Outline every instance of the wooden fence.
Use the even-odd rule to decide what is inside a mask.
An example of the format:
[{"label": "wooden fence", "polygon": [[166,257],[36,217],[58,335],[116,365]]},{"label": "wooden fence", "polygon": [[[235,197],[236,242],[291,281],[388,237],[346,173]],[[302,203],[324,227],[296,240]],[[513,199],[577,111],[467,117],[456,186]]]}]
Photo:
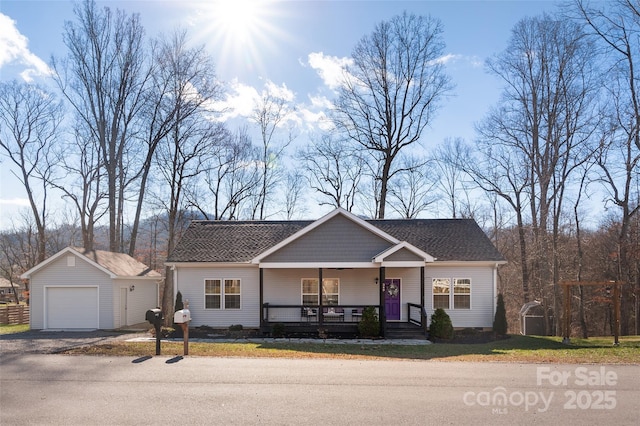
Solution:
[{"label": "wooden fence", "polygon": [[18,324],[29,324],[29,306],[25,305],[0,305],[0,324],[7,324],[11,325]]}]

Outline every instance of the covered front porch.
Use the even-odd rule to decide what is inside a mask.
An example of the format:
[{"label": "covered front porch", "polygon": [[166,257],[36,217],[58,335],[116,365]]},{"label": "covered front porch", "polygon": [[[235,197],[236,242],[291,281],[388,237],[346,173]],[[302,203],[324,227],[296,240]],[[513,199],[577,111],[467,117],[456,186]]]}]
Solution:
[{"label": "covered front porch", "polygon": [[426,334],[427,326],[427,315],[423,302],[425,298],[424,266],[399,268],[358,268],[276,269],[260,268],[260,328],[263,333],[271,333],[275,324],[286,329],[288,334],[314,334],[320,331],[336,335],[357,335],[364,308],[373,307],[380,321],[380,337],[388,337],[388,329],[408,328]]}]

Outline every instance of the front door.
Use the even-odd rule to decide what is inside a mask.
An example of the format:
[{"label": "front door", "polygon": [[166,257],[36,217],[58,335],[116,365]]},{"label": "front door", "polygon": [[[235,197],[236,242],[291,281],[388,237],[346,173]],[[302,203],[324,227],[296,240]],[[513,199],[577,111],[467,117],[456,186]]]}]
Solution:
[{"label": "front door", "polygon": [[122,327],[128,325],[127,322],[127,311],[128,305],[127,307],[128,288],[124,287],[120,287],[120,327]]},{"label": "front door", "polygon": [[386,320],[400,320],[400,279],[385,279],[384,284],[385,306]]}]

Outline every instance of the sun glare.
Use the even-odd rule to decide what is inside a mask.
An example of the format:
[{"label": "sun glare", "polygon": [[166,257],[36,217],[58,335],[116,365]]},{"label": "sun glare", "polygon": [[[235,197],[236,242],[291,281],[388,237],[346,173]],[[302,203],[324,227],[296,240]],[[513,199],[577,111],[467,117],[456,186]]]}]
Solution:
[{"label": "sun glare", "polygon": [[275,21],[278,17],[277,2],[273,0],[219,0],[207,4],[206,9],[201,11],[201,15],[198,23],[198,31],[202,31],[202,36],[208,38],[215,48],[229,65],[247,67],[256,70],[263,66],[263,60],[270,50],[276,49],[279,41],[283,36]]},{"label": "sun glare", "polygon": [[228,37],[235,38],[237,43],[245,43],[249,41],[257,27],[261,25],[260,21],[262,13],[260,13],[261,3],[255,0],[229,0],[225,1],[217,1],[214,7],[214,18],[221,32],[225,33]]}]

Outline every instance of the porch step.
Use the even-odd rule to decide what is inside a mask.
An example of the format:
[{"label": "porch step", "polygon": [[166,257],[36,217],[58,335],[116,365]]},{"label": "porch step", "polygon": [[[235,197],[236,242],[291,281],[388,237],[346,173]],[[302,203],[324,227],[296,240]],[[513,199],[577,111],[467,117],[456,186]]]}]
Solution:
[{"label": "porch step", "polygon": [[419,327],[413,324],[403,323],[388,323],[386,329],[386,333],[385,337],[388,339],[406,339],[427,340],[423,330]]}]

